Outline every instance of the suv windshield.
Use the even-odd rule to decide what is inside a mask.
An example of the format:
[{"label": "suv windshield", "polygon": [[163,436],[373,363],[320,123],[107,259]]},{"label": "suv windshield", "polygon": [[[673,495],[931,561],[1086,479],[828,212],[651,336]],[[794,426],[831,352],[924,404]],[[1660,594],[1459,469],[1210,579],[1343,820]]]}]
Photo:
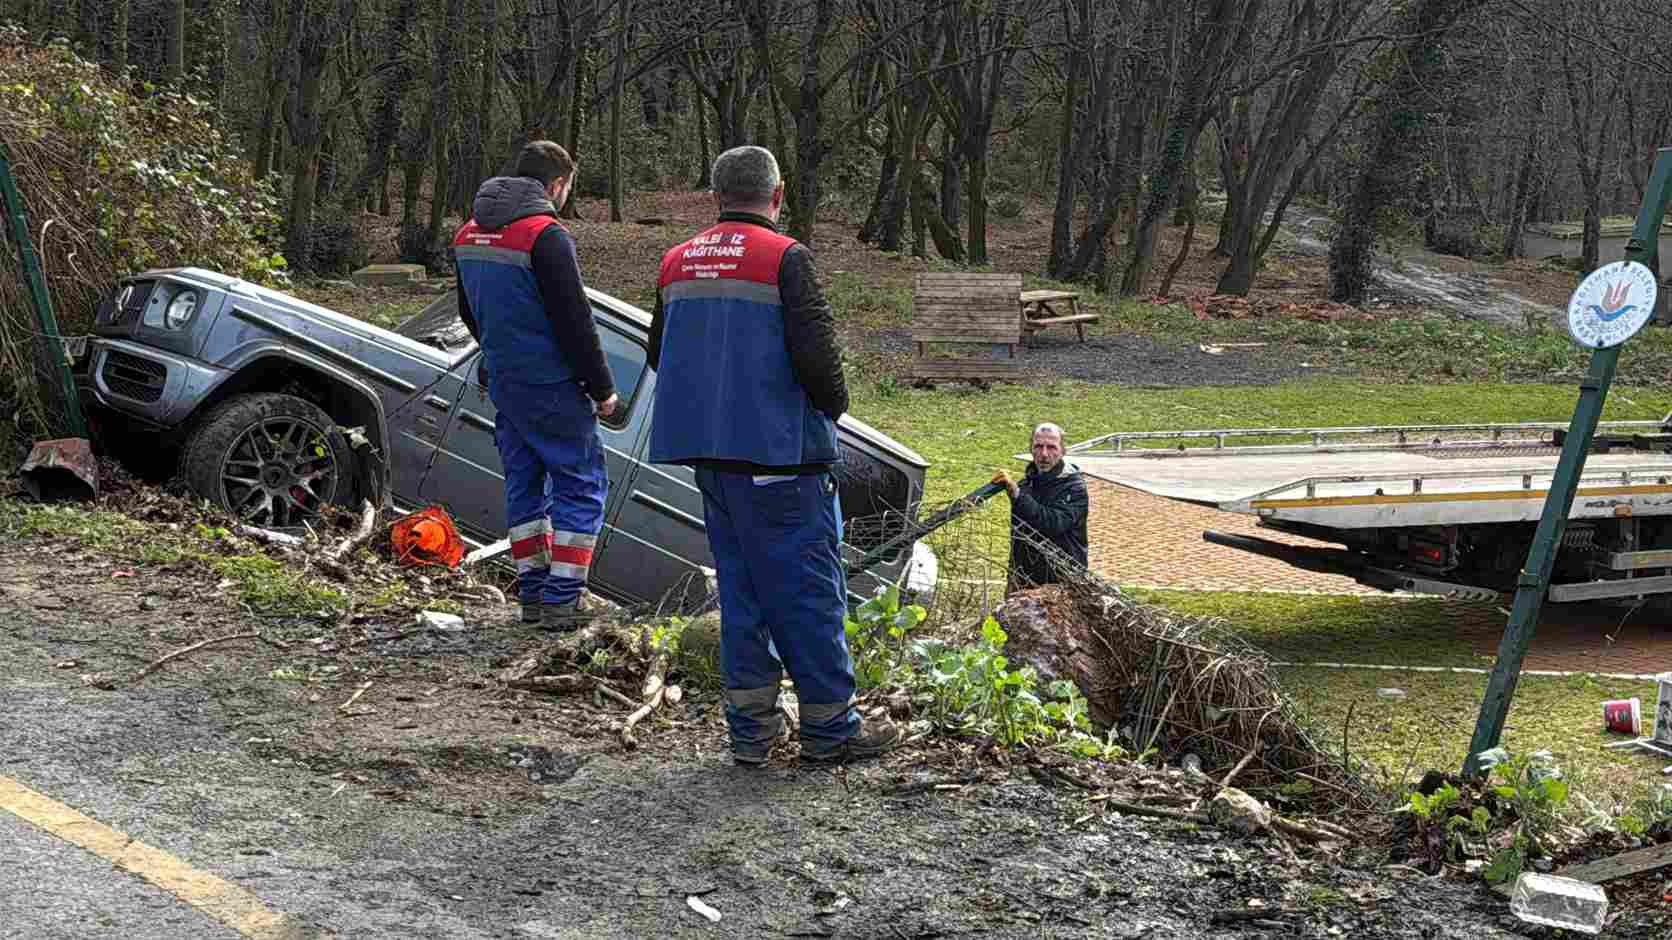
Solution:
[{"label": "suv windshield", "polygon": [[450,352],[459,352],[472,346],[474,342],[457,312],[457,296],[451,291],[439,297],[422,311],[395,328],[396,333],[422,343]]}]

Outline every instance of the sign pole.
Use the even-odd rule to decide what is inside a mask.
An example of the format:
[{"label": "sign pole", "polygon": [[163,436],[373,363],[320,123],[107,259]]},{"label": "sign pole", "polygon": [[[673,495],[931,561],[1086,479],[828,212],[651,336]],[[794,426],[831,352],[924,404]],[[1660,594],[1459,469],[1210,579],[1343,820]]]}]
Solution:
[{"label": "sign pole", "polygon": [[1569,327],[1576,340],[1594,350],[1536,532],[1524,567],[1519,574],[1510,619],[1503,635],[1463,768],[1466,778],[1480,775],[1479,754],[1498,746],[1526,653],[1530,645],[1584,465],[1615,372],[1621,345],[1653,316],[1656,293],[1655,275],[1641,263],[1655,256],[1658,233],[1672,192],[1672,148],[1659,150],[1643,205],[1623,262],[1607,265],[1588,276],[1569,302]]}]

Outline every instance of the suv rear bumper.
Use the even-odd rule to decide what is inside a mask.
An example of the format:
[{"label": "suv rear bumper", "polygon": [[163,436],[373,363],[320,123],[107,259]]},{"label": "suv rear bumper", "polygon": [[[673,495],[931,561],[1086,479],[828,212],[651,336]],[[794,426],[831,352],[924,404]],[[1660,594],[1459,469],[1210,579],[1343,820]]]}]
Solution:
[{"label": "suv rear bumper", "polygon": [[93,337],[87,341],[86,350],[73,365],[75,384],[83,404],[95,404],[145,422],[163,427],[171,427],[185,420],[191,413],[195,404],[224,377],[224,371],[189,358],[130,341]]}]

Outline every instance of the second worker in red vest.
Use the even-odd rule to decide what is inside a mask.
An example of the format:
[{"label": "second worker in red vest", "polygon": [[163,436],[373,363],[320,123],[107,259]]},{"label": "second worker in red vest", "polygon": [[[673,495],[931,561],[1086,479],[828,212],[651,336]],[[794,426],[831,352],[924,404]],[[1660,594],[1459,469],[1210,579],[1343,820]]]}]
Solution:
[{"label": "second worker in red vest", "polygon": [[828,760],[876,756],[898,742],[899,730],[885,721],[867,728],[854,706],[855,680],[844,631],[847,592],[840,560],[841,516],[832,469],[840,458],[835,425],[849,403],[830,309],[816,282],[810,250],[775,230],[784,194],[779,168],[770,151],[746,145],[719,155],[712,172],[720,222],[664,255],[649,342],[649,363],[658,372],[649,451],[652,462],[692,465],[704,499],[704,522],[717,573],[721,612],[721,661],[728,724],[735,761],[759,765],[787,729],[778,706],[780,677],[786,669],[798,689],[802,758]]},{"label": "second worker in red vest", "polygon": [[522,149],[514,175],[491,178],[482,184],[473,204],[473,215],[454,239],[460,317],[482,347],[481,376],[496,409],[495,439],[504,470],[508,534],[517,568],[523,622],[567,630],[586,618],[576,603],[587,579],[607,497],[608,478],[596,416],[610,417],[618,401],[577,263],[574,243],[556,216],[572,185],[575,166],[567,151],[552,141],[533,141]]}]

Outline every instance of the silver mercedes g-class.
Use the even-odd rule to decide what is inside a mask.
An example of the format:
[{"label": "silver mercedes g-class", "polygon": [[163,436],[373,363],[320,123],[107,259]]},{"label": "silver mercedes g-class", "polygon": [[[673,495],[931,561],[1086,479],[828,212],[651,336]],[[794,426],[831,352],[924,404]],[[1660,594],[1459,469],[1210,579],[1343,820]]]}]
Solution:
[{"label": "silver mercedes g-class", "polygon": [[[77,387],[105,449],[177,453],[179,475],[196,493],[254,524],[280,528],[299,524],[327,505],[387,497],[397,511],[437,503],[447,508],[473,547],[499,542],[505,533],[502,469],[493,436],[495,409],[478,377],[479,351],[457,316],[455,295],[448,291],[394,331],[382,328],[266,288],[199,268],[148,271],[122,280],[97,309],[93,337],[73,365]],[[703,530],[701,498],[689,469],[645,461],[654,373],[645,364],[649,314],[602,292],[589,291],[596,323],[624,405],[599,427],[606,447],[611,488],[590,586],[599,593],[627,604],[656,601],[712,563]],[[927,463],[912,450],[850,416],[839,423],[843,461],[837,472],[851,560],[904,530],[917,515]],[[850,579],[850,592],[864,598],[886,581],[921,588],[933,584],[934,557],[922,543],[905,546],[883,564]]]}]

